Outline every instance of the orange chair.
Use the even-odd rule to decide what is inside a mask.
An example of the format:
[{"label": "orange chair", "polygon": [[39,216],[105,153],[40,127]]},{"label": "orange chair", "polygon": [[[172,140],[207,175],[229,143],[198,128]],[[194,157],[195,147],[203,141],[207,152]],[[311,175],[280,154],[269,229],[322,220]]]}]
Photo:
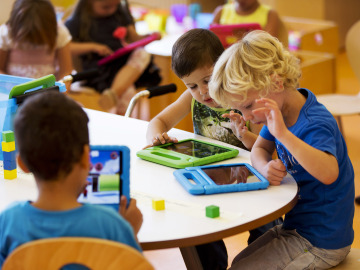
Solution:
[{"label": "orange chair", "polygon": [[123,269],[142,270],[153,270],[154,268],[140,252],[129,246],[113,241],[95,238],[77,237],[61,237],[59,238],[51,238],[32,241],[22,245],[17,248],[8,256],[3,265],[2,270],[25,270],[40,269],[57,270],[68,264],[79,264],[87,267],[92,270],[119,270]]}]

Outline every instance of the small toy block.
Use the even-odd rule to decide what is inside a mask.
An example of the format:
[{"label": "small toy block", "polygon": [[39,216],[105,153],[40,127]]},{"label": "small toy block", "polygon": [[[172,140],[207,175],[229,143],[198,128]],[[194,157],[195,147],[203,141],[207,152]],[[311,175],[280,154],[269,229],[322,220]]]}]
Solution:
[{"label": "small toy block", "polygon": [[165,201],[163,200],[157,200],[153,199],[152,202],[152,208],[157,211],[164,210],[165,210]]},{"label": "small toy block", "polygon": [[4,163],[6,161],[16,161],[16,152],[14,151],[10,151],[12,152],[3,152],[3,159]]},{"label": "small toy block", "polygon": [[220,211],[218,206],[214,205],[211,205],[206,207],[206,216],[211,218],[215,218],[220,216]]},{"label": "small toy block", "polygon": [[16,160],[10,161],[6,160],[3,162],[4,170],[8,170],[9,171],[13,170],[17,168],[17,165]]},{"label": "small toy block", "polygon": [[14,140],[13,142],[6,142],[2,141],[2,151],[4,152],[8,152],[15,151],[15,144]]},{"label": "small toy block", "polygon": [[10,180],[18,178],[17,177],[17,169],[15,169],[10,171],[8,170],[4,170],[4,179]]},{"label": "small toy block", "polygon": [[2,141],[6,142],[10,142],[15,141],[14,132],[12,131],[6,131],[2,132]]}]

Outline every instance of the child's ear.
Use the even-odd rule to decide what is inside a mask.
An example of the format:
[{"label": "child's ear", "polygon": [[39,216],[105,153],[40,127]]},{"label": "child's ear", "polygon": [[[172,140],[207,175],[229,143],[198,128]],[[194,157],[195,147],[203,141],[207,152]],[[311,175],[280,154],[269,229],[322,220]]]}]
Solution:
[{"label": "child's ear", "polygon": [[84,148],[83,153],[80,160],[80,165],[85,168],[88,169],[89,169],[90,165],[90,149],[89,145],[84,145]]},{"label": "child's ear", "polygon": [[271,78],[274,83],[275,83],[277,91],[278,90],[279,90],[283,91],[284,89],[284,84],[283,80],[279,75],[275,74],[271,75]]},{"label": "child's ear", "polygon": [[26,165],[25,165],[20,156],[21,155],[17,155],[17,162],[22,171],[26,173],[29,173],[30,171]]}]

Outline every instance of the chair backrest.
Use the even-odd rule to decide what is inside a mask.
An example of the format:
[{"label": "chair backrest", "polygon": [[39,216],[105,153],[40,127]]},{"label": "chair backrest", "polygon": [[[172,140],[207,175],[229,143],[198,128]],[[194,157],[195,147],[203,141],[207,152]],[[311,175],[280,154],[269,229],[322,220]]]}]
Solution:
[{"label": "chair backrest", "polygon": [[8,256],[3,265],[3,270],[47,269],[56,270],[61,269],[64,265],[73,264],[79,264],[87,267],[92,270],[117,270],[121,269],[144,270],[149,270],[154,269],[153,267],[140,252],[129,246],[113,241],[94,238],[72,237],[61,237],[59,238],[51,238],[32,241],[22,245],[17,248]]},{"label": "chair backrest", "polygon": [[346,49],[347,56],[349,60],[351,66],[358,80],[360,81],[360,21],[357,21],[349,30],[346,35],[345,45]]}]

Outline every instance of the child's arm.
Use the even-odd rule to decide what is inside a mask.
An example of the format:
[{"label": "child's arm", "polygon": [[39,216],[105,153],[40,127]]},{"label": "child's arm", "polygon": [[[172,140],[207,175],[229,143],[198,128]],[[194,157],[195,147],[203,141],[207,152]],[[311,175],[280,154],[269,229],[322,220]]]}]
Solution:
[{"label": "child's arm", "polygon": [[0,74],[5,74],[6,65],[8,56],[8,51],[7,51],[0,49]]},{"label": "child's arm", "polygon": [[91,42],[77,42],[71,41],[70,46],[71,54],[74,56],[78,56],[83,54],[92,53],[96,53],[102,56],[107,56],[114,52],[107,46],[99,43]]},{"label": "child's arm", "polygon": [[282,162],[278,159],[272,159],[272,155],[275,150],[275,144],[259,136],[254,145],[251,151],[251,162],[254,167],[269,181],[271,185],[280,185],[282,180],[286,176],[287,172],[286,173],[286,168]]},{"label": "child's arm", "polygon": [[283,117],[275,101],[270,99],[263,98],[256,101],[256,102],[264,105],[264,107],[254,110],[253,113],[259,116],[265,116],[267,120],[267,126],[271,134],[275,137],[282,143],[305,170],[321,182],[328,185],[336,181],[339,174],[339,167],[336,158],[330,154],[317,149],[306,143],[297,137],[288,130],[284,122]]},{"label": "child's arm", "polygon": [[142,39],[146,37],[146,35],[140,35],[137,33],[134,25],[131,25],[127,26],[127,32],[126,41],[129,43],[131,43]]},{"label": "child's arm", "polygon": [[220,20],[223,7],[223,5],[217,7],[216,8],[213,13],[214,17],[212,23],[213,24],[220,24]]},{"label": "child's arm", "polygon": [[272,36],[277,37],[278,37],[279,33],[280,23],[280,19],[278,13],[274,10],[270,10],[268,14],[268,20],[264,30],[272,35]]},{"label": "child's arm", "polygon": [[[253,129],[255,125],[251,126],[252,132],[250,132],[246,126],[246,122],[241,115],[232,111],[230,111],[230,113],[223,114],[222,117],[229,118],[231,123],[231,128],[234,134],[244,145],[248,150],[251,150],[258,136]],[[256,129],[256,131],[260,131],[258,130]]]},{"label": "child's arm", "polygon": [[177,138],[170,138],[166,133],[185,117],[191,110],[191,106],[192,96],[189,90],[186,90],[177,100],[166,108],[150,121],[148,127],[146,136],[147,141],[150,145],[146,147],[172,142],[177,142]]},{"label": "child's arm", "polygon": [[70,43],[68,43],[68,44],[61,48],[57,50],[57,58],[59,66],[58,76],[57,77],[58,80],[63,78],[71,73],[73,69],[73,67],[70,49]]}]

